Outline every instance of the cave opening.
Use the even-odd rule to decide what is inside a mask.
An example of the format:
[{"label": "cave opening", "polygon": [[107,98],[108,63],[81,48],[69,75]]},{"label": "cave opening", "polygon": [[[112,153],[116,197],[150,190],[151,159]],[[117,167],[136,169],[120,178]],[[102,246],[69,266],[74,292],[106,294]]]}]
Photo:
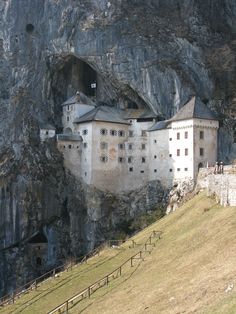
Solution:
[{"label": "cave opening", "polygon": [[92,68],[88,63],[72,55],[67,56],[55,56],[51,62],[49,69],[49,77],[51,88],[50,96],[51,100],[54,105],[54,118],[56,123],[59,128],[61,124],[61,104],[68,99],[76,94],[77,91],[81,92],[91,99],[95,102],[97,102],[98,95],[98,91],[100,87],[100,81],[97,71]]},{"label": "cave opening", "polygon": [[104,104],[111,106],[118,107],[122,109],[132,109],[147,108],[148,106],[138,94],[138,93],[129,86],[120,82],[117,82],[116,79],[111,76],[107,77],[97,71],[95,66],[74,55],[55,55],[51,58],[47,59],[48,73],[48,79],[46,80],[49,84],[50,89],[48,89],[49,93],[47,97],[52,106],[53,117],[51,117],[57,128],[59,133],[62,129],[61,121],[62,109],[61,104],[76,94],[77,91],[82,92],[84,94],[97,104]]},{"label": "cave opening", "polygon": [[26,32],[29,33],[33,33],[34,29],[34,28],[33,24],[29,23],[31,24],[27,24],[26,27]]},{"label": "cave opening", "polygon": [[52,89],[54,100],[57,103],[61,104],[67,99],[76,94],[77,90],[85,94],[85,95],[94,99],[96,95],[96,91],[98,88],[98,77],[97,73],[89,64],[82,60],[74,56],[69,55],[65,58],[58,58],[52,73]]}]

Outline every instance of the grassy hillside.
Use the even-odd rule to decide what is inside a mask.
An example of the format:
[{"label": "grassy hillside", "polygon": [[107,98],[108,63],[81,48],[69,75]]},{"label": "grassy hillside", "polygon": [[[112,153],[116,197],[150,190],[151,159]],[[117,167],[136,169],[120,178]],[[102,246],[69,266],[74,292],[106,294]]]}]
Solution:
[{"label": "grassy hillside", "polygon": [[[135,266],[126,270],[122,276],[94,293],[91,297],[74,306],[68,313],[113,313],[180,313],[236,313],[236,207],[223,207],[216,205],[213,199],[206,198],[205,194],[201,193],[185,204],[174,213],[162,219],[144,230],[134,237],[138,243],[143,243],[153,230],[163,230],[163,236],[151,253],[146,255],[144,262],[135,261]],[[112,270],[130,256],[134,254],[140,248],[130,249],[126,243],[122,250],[112,249],[107,249],[102,252],[101,256],[92,258],[87,265],[79,266],[71,272],[65,272],[58,278],[50,280],[40,286],[38,290],[25,295],[17,301],[16,305],[4,307],[0,313],[45,313],[75,293],[84,288]]]}]

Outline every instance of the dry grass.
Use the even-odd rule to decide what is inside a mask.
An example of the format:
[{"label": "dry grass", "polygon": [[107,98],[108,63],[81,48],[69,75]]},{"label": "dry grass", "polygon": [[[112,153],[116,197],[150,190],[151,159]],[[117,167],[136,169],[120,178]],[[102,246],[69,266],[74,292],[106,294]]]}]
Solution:
[{"label": "dry grass", "polygon": [[[165,217],[158,222],[145,229],[134,237],[136,241],[143,243],[148,237],[152,230],[161,230],[165,233],[150,255],[146,255],[145,261],[140,264],[137,260],[135,268],[127,268],[121,277],[111,282],[108,287],[102,288],[93,294],[91,298],[76,305],[69,313],[105,314],[136,313],[174,314],[191,313],[232,313],[236,313],[236,249],[236,207],[222,207],[216,204],[214,200],[206,197],[203,192],[185,204],[174,213]],[[101,256],[91,259],[89,264],[64,274],[58,280],[51,280],[41,285],[38,292],[33,292],[20,299],[15,306],[6,307],[1,313],[45,313],[63,301],[68,297],[90,284],[117,267],[123,261],[135,253],[127,249],[116,255],[118,251],[110,250],[105,250]],[[226,288],[231,284],[235,285],[230,292],[225,292]],[[129,244],[125,244],[126,249]],[[66,276],[70,276],[69,280]]]},{"label": "dry grass", "polygon": [[151,229],[158,229],[164,231],[163,238],[157,245],[150,256],[134,270],[125,276],[114,282],[107,288],[94,294],[90,300],[80,304],[69,313],[87,313],[91,314],[106,313],[166,313],[236,313],[236,300],[233,288],[231,292],[224,292],[229,284],[236,284],[236,214],[235,207],[225,208],[215,204],[214,200],[206,198],[205,194],[199,194],[175,212],[139,234],[139,238],[149,233]]}]

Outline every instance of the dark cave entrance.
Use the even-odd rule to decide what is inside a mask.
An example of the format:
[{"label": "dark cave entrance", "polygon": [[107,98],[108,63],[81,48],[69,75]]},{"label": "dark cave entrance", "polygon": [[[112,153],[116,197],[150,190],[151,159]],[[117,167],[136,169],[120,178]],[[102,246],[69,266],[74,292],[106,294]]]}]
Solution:
[{"label": "dark cave entrance", "polygon": [[49,79],[51,87],[49,97],[54,106],[54,118],[57,125],[59,128],[61,125],[61,104],[68,99],[74,95],[79,91],[89,97],[94,101],[97,102],[98,89],[100,88],[100,81],[98,73],[86,62],[72,55],[65,56],[54,56],[49,65]]},{"label": "dark cave entrance", "polygon": [[76,91],[79,91],[83,93],[87,96],[93,98],[96,96],[96,90],[98,87],[98,77],[97,73],[89,64],[74,56],[69,56],[62,58],[57,57],[54,65],[52,69],[51,78],[51,84],[53,97],[55,102],[60,104],[70,97],[76,94]]},{"label": "dark cave entrance", "polygon": [[48,80],[50,87],[48,99],[52,106],[53,115],[52,119],[56,125],[59,133],[62,127],[61,120],[62,111],[61,104],[71,97],[75,95],[78,90],[92,99],[96,104],[106,104],[110,106],[118,106],[123,109],[125,108],[132,109],[145,108],[149,107],[145,103],[131,87],[116,80],[113,76],[105,77],[99,73],[87,62],[73,55],[68,55],[64,56],[60,55],[55,55],[50,59],[48,59]]}]

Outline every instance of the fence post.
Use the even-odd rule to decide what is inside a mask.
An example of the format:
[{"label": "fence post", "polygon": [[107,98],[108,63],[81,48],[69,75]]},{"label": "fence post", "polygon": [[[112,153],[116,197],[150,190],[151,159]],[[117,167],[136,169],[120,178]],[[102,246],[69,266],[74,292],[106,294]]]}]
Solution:
[{"label": "fence post", "polygon": [[37,290],[37,280],[36,279],[34,284],[35,286],[35,290]]},{"label": "fence post", "polygon": [[12,302],[14,305],[14,292],[12,292]]},{"label": "fence post", "polygon": [[108,285],[109,281],[109,276],[106,276],[106,285]]},{"label": "fence post", "polygon": [[88,288],[88,298],[90,298],[91,293],[90,289],[90,285]]},{"label": "fence post", "polygon": [[119,271],[120,277],[121,275],[122,270],[120,266]]},{"label": "fence post", "polygon": [[69,308],[68,299],[66,302],[66,314],[68,313]]},{"label": "fence post", "polygon": [[133,257],[131,257],[131,267],[133,267]]}]

